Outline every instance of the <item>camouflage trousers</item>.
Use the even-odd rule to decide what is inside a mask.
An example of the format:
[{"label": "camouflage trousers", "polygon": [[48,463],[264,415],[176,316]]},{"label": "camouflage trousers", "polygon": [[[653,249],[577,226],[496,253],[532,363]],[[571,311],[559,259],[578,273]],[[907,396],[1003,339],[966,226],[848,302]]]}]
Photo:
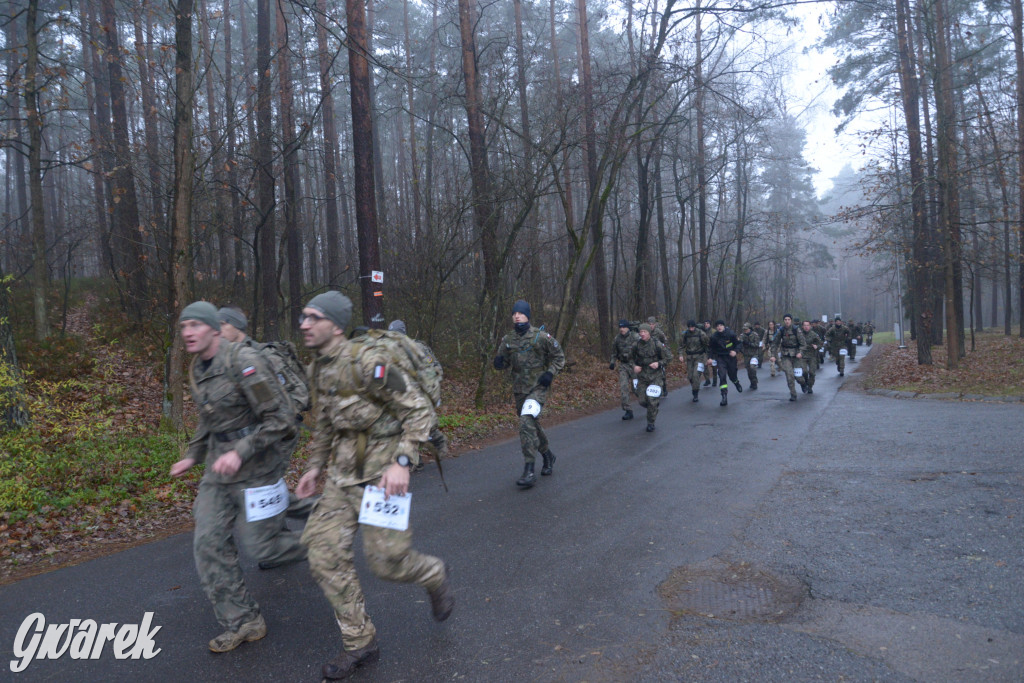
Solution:
[{"label": "camouflage trousers", "polygon": [[847,345],[847,349],[850,360],[855,360],[856,355],[857,351],[857,344],[852,341]]},{"label": "camouflage trousers", "polygon": [[[665,376],[664,371],[660,371],[658,376],[651,378],[646,378],[641,375],[638,379],[637,392],[640,402],[640,406],[646,408],[647,414],[647,424],[654,424],[658,415],[660,402],[664,395],[665,389]],[[649,386],[657,386],[661,388],[661,395],[657,397],[648,396],[646,392]]]},{"label": "camouflage trousers", "polygon": [[[324,486],[324,491],[311,513],[301,540],[308,548],[311,573],[333,608],[346,651],[366,647],[374,639],[376,630],[366,611],[364,597],[354,565],[354,538],[359,525],[358,516],[364,490],[361,485],[339,487],[328,478]],[[416,584],[429,590],[438,588],[445,578],[445,565],[441,559],[411,549],[412,530],[398,531],[363,524],[362,528],[364,556],[372,572],[381,579],[396,582]]]},{"label": "camouflage trousers", "polygon": [[[748,356],[745,361],[747,374],[748,379],[752,387],[757,385],[757,373],[760,363],[760,359],[757,355]],[[758,364],[756,365],[751,362],[753,358],[757,358]]]},{"label": "camouflage trousers", "polygon": [[523,406],[528,397],[537,400],[543,408],[545,395],[538,396],[539,392],[534,392],[530,394],[515,394],[516,407],[519,418],[519,432],[523,456],[526,463],[535,463],[537,453],[543,453],[549,450],[549,441],[537,418],[527,415],[522,415]]},{"label": "camouflage trousers", "polygon": [[817,353],[813,353],[801,360],[801,366],[803,367],[804,379],[804,384],[809,388],[813,388],[816,378],[816,374],[819,368],[819,365]]},{"label": "camouflage trousers", "polygon": [[631,361],[618,361],[618,374],[621,405],[623,410],[631,410],[631,395],[635,395],[636,391],[633,385],[633,381],[636,376],[631,365]]},{"label": "camouflage trousers", "polygon": [[700,390],[703,372],[697,369],[698,364],[703,364],[708,365],[708,361],[705,355],[686,355],[687,371],[687,376],[690,382],[691,389],[696,392]]},{"label": "camouflage trousers", "polygon": [[841,373],[844,372],[846,356],[841,354],[841,350],[838,349],[834,351],[833,355],[836,365],[837,371]]},{"label": "camouflage trousers", "polygon": [[213,606],[216,618],[222,627],[234,631],[260,614],[259,607],[246,588],[238,558],[236,539],[256,561],[284,564],[302,560],[306,555],[306,548],[300,543],[300,532],[286,530],[284,513],[259,521],[247,522],[245,518],[245,489],[275,484],[283,474],[282,470],[237,483],[219,484],[202,479],[193,507],[195,525],[193,547],[195,561],[203,590]]},{"label": "camouflage trousers", "polygon": [[793,356],[782,355],[778,359],[780,370],[785,374],[787,382],[787,386],[791,395],[796,395],[795,384],[805,385],[805,377],[796,378],[793,370],[797,367],[803,368],[803,361]]}]

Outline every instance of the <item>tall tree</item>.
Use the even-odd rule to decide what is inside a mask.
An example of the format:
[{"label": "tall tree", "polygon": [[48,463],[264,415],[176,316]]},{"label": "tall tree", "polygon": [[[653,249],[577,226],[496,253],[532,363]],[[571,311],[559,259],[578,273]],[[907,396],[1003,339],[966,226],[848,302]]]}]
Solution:
[{"label": "tall tree", "polygon": [[340,283],[342,272],[340,229],[337,198],[338,172],[336,162],[338,150],[333,93],[330,69],[333,60],[328,50],[327,35],[327,0],[317,0],[317,17],[316,27],[322,115],[321,119],[324,142],[325,223],[327,242],[327,262],[328,284],[337,287]]},{"label": "tall tree", "polygon": [[38,0],[29,0],[26,13],[26,37],[27,57],[25,75],[25,98],[27,123],[29,134],[29,180],[31,201],[33,272],[32,282],[35,335],[37,340],[42,340],[49,336],[49,327],[46,308],[46,297],[49,280],[47,258],[47,246],[43,196],[43,174],[41,166],[41,154],[43,142],[43,121],[39,111],[39,91],[40,87],[38,71],[39,57],[37,17],[38,13]]},{"label": "tall tree", "polygon": [[366,325],[375,328],[383,327],[384,320],[381,296],[374,295],[382,290],[371,279],[372,271],[381,270],[375,194],[372,107],[368,43],[366,25],[366,8],[364,0],[346,0],[346,14],[348,41],[351,113],[352,118],[355,203],[359,252],[359,266],[363,320]]},{"label": "tall tree", "polygon": [[180,430],[183,426],[183,371],[185,354],[182,340],[175,327],[180,312],[192,299],[191,275],[193,266],[191,232],[192,223],[193,179],[195,168],[195,155],[193,145],[193,116],[195,92],[192,73],[192,34],[193,0],[179,0],[174,8],[175,28],[174,192],[172,213],[170,278],[169,287],[171,298],[168,314],[168,331],[171,342],[166,365],[165,414],[174,428]]},{"label": "tall tree", "polygon": [[286,254],[288,269],[289,324],[293,335],[298,335],[298,319],[302,306],[302,277],[303,273],[299,199],[301,192],[299,173],[299,141],[296,135],[294,121],[294,101],[288,25],[283,7],[283,0],[277,0],[277,40],[278,78],[281,110],[280,119],[282,129],[283,157],[284,202]]},{"label": "tall tree", "polygon": [[275,181],[273,163],[273,145],[271,89],[271,69],[270,0],[257,0],[257,32],[256,55],[257,80],[256,124],[257,200],[258,209],[256,236],[258,247],[260,278],[260,299],[264,314],[264,336],[268,339],[278,339],[280,325],[278,301],[277,240],[275,221]]},{"label": "tall tree", "polygon": [[[1019,335],[1024,339],[1024,33],[1021,28],[1024,23],[1024,13],[1021,0],[1010,0],[1012,16],[1012,30],[1016,71],[1015,84],[1017,136],[1018,192],[1017,233],[1018,241],[1018,275]],[[1010,307],[1009,296],[1005,306]]]}]

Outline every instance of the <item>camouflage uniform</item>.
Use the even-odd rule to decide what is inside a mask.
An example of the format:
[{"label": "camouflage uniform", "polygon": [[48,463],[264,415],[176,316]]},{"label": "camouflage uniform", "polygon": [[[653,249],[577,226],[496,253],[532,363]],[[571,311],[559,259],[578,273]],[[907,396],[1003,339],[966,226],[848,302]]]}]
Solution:
[{"label": "camouflage uniform", "polygon": [[844,375],[845,361],[845,355],[842,355],[841,350],[846,350],[850,337],[850,330],[841,321],[837,321],[829,329],[826,334],[826,338],[830,351],[836,363],[837,369],[840,375]]},{"label": "camouflage uniform", "polygon": [[[769,349],[779,328],[776,325],[774,328],[770,327],[766,328],[763,334],[762,340],[762,348]],[[778,370],[778,363],[769,360],[770,377],[775,377]]]},{"label": "camouflage uniform", "polygon": [[852,321],[849,327],[850,331],[850,339],[847,346],[849,357],[852,362],[856,360],[857,347],[861,340],[862,329],[860,325],[854,321]]},{"label": "camouflage uniform", "polygon": [[868,346],[871,346],[873,342],[874,325],[869,321],[864,327],[865,344]]},{"label": "camouflage uniform", "polygon": [[[311,572],[332,606],[347,651],[359,650],[374,641],[376,629],[366,612],[362,590],[353,563],[353,546],[365,484],[378,480],[402,453],[417,464],[419,444],[428,440],[435,415],[430,399],[381,347],[370,348],[359,354],[360,343],[342,339],[323,348],[309,370],[315,397],[316,431],[310,448],[309,469],[326,470],[323,494],[309,517],[301,540],[308,546]],[[373,574],[385,580],[415,584],[434,592],[445,582],[446,572],[443,560],[411,550],[412,530],[399,531],[367,525],[362,527],[364,555]]]},{"label": "camouflage uniform", "polygon": [[819,360],[818,351],[822,345],[821,339],[813,328],[809,331],[803,331],[804,345],[801,349],[802,360],[801,364],[803,369],[804,377],[804,385],[807,389],[807,393],[813,393],[817,370],[819,369]]},{"label": "camouflage uniform", "polygon": [[791,397],[796,398],[795,383],[804,384],[804,378],[794,378],[794,367],[802,367],[797,355],[805,345],[803,331],[794,325],[787,326],[783,324],[778,330],[772,344],[773,356],[777,358],[780,368],[785,374]]},{"label": "camouflage uniform", "polygon": [[526,463],[534,463],[538,452],[543,453],[549,451],[549,442],[537,418],[522,414],[523,405],[527,399],[536,400],[543,408],[550,388],[539,385],[538,380],[544,372],[550,372],[553,376],[562,370],[565,364],[564,351],[551,335],[531,325],[523,335],[513,331],[503,337],[498,352],[506,368],[512,368],[512,388],[520,424],[519,431],[523,455]]},{"label": "camouflage uniform", "polygon": [[686,354],[687,374],[695,399],[699,392],[702,372],[697,369],[698,364],[705,364],[705,370],[708,363],[707,355],[708,351],[709,337],[702,329],[695,327],[692,331],[688,328],[682,332],[680,340],[680,352]]},{"label": "camouflage uniform", "polygon": [[[761,337],[757,332],[753,330],[749,324],[744,324],[744,328],[747,332],[742,332],[738,337],[741,344],[741,349],[745,359],[747,374],[751,389],[756,390],[758,385],[757,374],[757,370],[761,360]],[[756,359],[756,363],[751,363],[752,359]]]},{"label": "camouflage uniform", "polygon": [[630,394],[636,394],[636,390],[633,385],[633,381],[636,377],[633,368],[631,357],[632,347],[640,337],[634,332],[629,331],[624,335],[618,333],[613,341],[612,355],[610,365],[617,365],[621,403],[622,410],[631,412]]},{"label": "camouflage uniform", "polygon": [[[661,397],[649,397],[646,392],[648,387],[654,385],[660,387],[663,396],[666,386],[666,376],[665,369],[671,360],[671,355],[665,345],[652,338],[648,340],[638,339],[632,349],[632,364],[641,368],[638,378],[637,393],[640,398],[640,405],[647,408],[647,423],[652,426],[655,422],[658,414]],[[653,369],[648,366],[656,361],[659,365],[657,369]]]},{"label": "camouflage uniform", "polygon": [[669,346],[669,341],[666,334],[661,328],[656,326],[658,321],[652,317],[648,318],[648,322],[652,327],[651,334],[651,338],[661,343],[668,348]]},{"label": "camouflage uniform", "polygon": [[[195,357],[190,370],[192,397],[199,411],[199,425],[184,457],[207,464],[193,507],[195,524],[193,548],[196,565],[204,592],[213,605],[216,618],[223,628],[233,631],[260,617],[259,606],[246,589],[237,553],[236,538],[256,560],[273,565],[285,564],[303,559],[306,553],[298,533],[286,530],[284,512],[266,519],[250,522],[245,521],[245,489],[276,484],[286,472],[296,433],[294,414],[291,401],[260,354],[247,347],[222,340],[215,355],[208,362]],[[238,453],[243,464],[234,475],[214,473],[212,465],[222,455],[233,450]]]}]

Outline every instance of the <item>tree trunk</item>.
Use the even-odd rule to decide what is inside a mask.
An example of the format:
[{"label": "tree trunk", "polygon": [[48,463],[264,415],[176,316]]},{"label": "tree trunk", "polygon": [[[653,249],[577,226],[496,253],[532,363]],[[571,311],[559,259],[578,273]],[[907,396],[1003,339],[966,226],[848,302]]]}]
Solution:
[{"label": "tree trunk", "polygon": [[302,195],[298,169],[299,159],[299,142],[296,138],[293,111],[294,101],[292,83],[293,74],[290,65],[290,50],[288,32],[282,0],[276,0],[277,9],[278,71],[283,149],[285,235],[288,272],[289,325],[293,336],[299,335],[298,319],[302,309],[302,284],[303,276],[299,197]]},{"label": "tree trunk", "polygon": [[275,181],[273,165],[271,94],[271,69],[270,0],[257,0],[257,28],[256,61],[257,68],[256,135],[257,186],[256,190],[258,209],[256,239],[258,246],[260,289],[264,315],[264,337],[268,339],[279,339],[280,325],[278,301],[277,242],[275,223]]},{"label": "tree trunk", "polygon": [[113,204],[113,232],[118,238],[112,247],[115,258],[115,265],[124,278],[127,286],[125,291],[131,313],[137,318],[141,318],[144,303],[148,297],[148,286],[143,247],[143,236],[140,225],[129,137],[129,126],[123,72],[121,66],[121,51],[117,26],[114,0],[101,0],[101,17],[102,29],[106,37],[106,59],[108,68],[110,101],[112,117],[112,134],[115,164],[109,171],[112,184]]},{"label": "tree trunk", "polygon": [[919,112],[920,92],[910,44],[908,0],[896,0],[898,44],[900,67],[900,90],[907,130],[910,165],[913,246],[911,259],[906,260],[911,273],[913,305],[916,314],[915,323],[918,363],[932,365],[931,347],[933,315],[931,305],[931,265],[929,239],[930,233],[927,223],[924,178],[924,164],[922,152]]},{"label": "tree trunk", "polygon": [[225,120],[227,140],[225,153],[226,179],[230,195],[231,217],[231,238],[233,262],[231,273],[231,291],[236,303],[241,302],[245,293],[244,261],[242,248],[244,229],[241,204],[237,182],[236,162],[235,158],[237,118],[235,112],[234,84],[232,63],[235,56],[232,51],[231,10],[231,0],[224,0],[223,9],[224,55],[225,111]]},{"label": "tree trunk", "polygon": [[702,32],[700,6],[698,1],[696,12],[695,46],[696,52],[694,72],[694,105],[696,121],[696,142],[697,202],[697,225],[699,240],[699,278],[697,284],[697,313],[700,321],[710,319],[710,305],[709,288],[710,284],[709,261],[709,249],[707,236],[706,155],[703,71]]},{"label": "tree trunk", "polygon": [[141,0],[135,15],[135,39],[136,61],[138,66],[146,152],[151,199],[150,206],[149,230],[154,233],[163,233],[161,214],[161,180],[159,162],[159,154],[157,109],[155,101],[153,75],[149,67],[150,57],[148,44],[143,38],[143,25],[147,27],[148,38],[152,35],[148,0]]},{"label": "tree trunk", "polygon": [[332,287],[339,287],[342,274],[340,227],[336,191],[338,185],[336,159],[338,155],[338,148],[333,95],[330,72],[331,58],[328,49],[326,24],[327,16],[327,0],[317,0],[318,19],[316,24],[322,113],[322,124],[324,140],[325,212],[326,229],[328,285]]},{"label": "tree trunk", "polygon": [[46,252],[47,248],[43,198],[41,159],[43,121],[39,111],[39,84],[37,76],[39,58],[37,24],[38,0],[29,0],[26,13],[27,59],[26,63],[25,92],[26,114],[29,137],[29,180],[31,200],[33,272],[32,285],[35,339],[40,341],[49,336],[46,302],[49,278]]},{"label": "tree trunk", "polygon": [[175,430],[183,429],[183,391],[184,345],[175,326],[181,310],[192,300],[191,274],[192,270],[191,220],[192,216],[193,178],[195,168],[195,157],[193,147],[193,121],[194,93],[192,73],[192,28],[193,0],[178,0],[175,10],[175,32],[176,54],[175,60],[174,191],[172,217],[170,282],[171,304],[168,319],[171,342],[165,373],[166,379],[164,413]]},{"label": "tree trunk", "polygon": [[346,5],[350,82],[350,93],[353,139],[354,183],[359,254],[359,269],[363,317],[363,322],[371,328],[381,328],[384,322],[382,296],[374,296],[383,290],[371,280],[371,271],[380,270],[380,260],[375,193],[372,108],[366,24],[366,8],[363,0],[346,0]]},{"label": "tree trunk", "polygon": [[603,358],[610,355],[610,321],[607,280],[607,269],[605,256],[602,220],[602,213],[599,209],[600,197],[596,139],[596,128],[593,97],[593,85],[591,71],[586,0],[576,0],[579,23],[581,89],[583,96],[587,161],[588,195],[589,196],[587,213],[593,249],[594,282],[598,319],[598,328],[599,356]]},{"label": "tree trunk", "polygon": [[[1012,28],[1016,71],[1015,86],[1017,122],[1018,199],[1017,226],[1018,248],[1018,275],[1019,335],[1024,339],[1024,34],[1021,27],[1024,22],[1024,13],[1021,0],[1010,0],[1012,15]],[[1010,308],[1010,301],[1007,297],[1006,307]]]}]

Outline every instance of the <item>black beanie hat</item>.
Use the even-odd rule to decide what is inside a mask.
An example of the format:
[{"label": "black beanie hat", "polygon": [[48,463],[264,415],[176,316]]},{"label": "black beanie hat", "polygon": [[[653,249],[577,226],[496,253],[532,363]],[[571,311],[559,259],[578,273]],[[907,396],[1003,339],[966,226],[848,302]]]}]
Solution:
[{"label": "black beanie hat", "polygon": [[523,313],[529,320],[531,317],[531,309],[529,303],[522,299],[518,299],[514,304],[512,309],[512,313]]}]

